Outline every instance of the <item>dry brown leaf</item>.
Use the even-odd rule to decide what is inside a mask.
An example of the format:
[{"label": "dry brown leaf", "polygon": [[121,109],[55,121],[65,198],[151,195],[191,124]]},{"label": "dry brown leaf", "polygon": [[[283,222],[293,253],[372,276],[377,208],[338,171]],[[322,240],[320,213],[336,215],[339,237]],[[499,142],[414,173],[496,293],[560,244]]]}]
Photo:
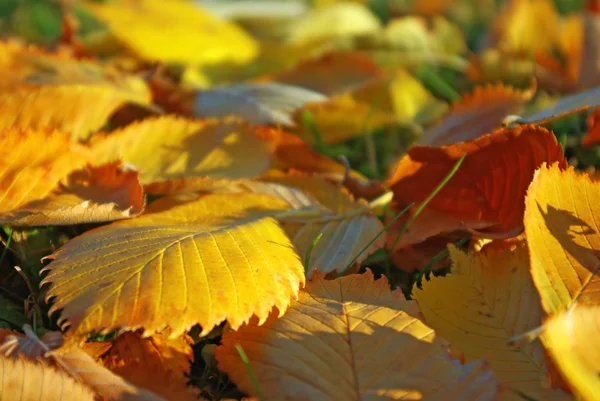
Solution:
[{"label": "dry brown leaf", "polygon": [[111,221],[123,219],[139,215],[143,210],[145,203],[143,191],[138,179],[138,173],[134,171],[126,171],[119,161],[97,167],[87,166],[87,168],[73,172],[61,183],[59,187],[45,198],[29,202],[10,212],[0,214],[0,222],[17,226],[66,225]]},{"label": "dry brown leaf", "polygon": [[500,129],[474,140],[441,147],[415,146],[408,150],[408,154],[401,159],[388,181],[396,201],[402,205],[422,202],[450,171],[460,157],[466,154],[464,161],[458,171],[444,188],[429,202],[428,208],[464,222],[458,230],[485,223],[489,223],[486,233],[510,236],[516,235],[522,226],[525,193],[536,169],[544,162],[552,163],[558,161],[563,169],[566,164],[561,145],[557,143],[555,136],[544,128],[532,126],[520,126],[514,129]]},{"label": "dry brown leaf", "polygon": [[0,162],[0,187],[2,194],[0,198],[0,213],[5,214],[16,210],[29,202],[46,197],[58,187],[60,181],[73,171],[85,165],[89,160],[89,154],[86,149],[79,145],[70,142],[68,136],[62,133],[42,130],[34,131],[23,131],[16,129],[0,130],[0,148],[4,152]]},{"label": "dry brown leaf", "polygon": [[600,107],[596,107],[593,113],[590,114],[587,119],[587,125],[588,131],[586,135],[582,141],[582,146],[589,147],[600,142]]},{"label": "dry brown leaf", "polygon": [[[564,392],[551,391],[545,359],[540,342],[527,345],[520,349],[506,345],[510,338],[540,326],[544,315],[537,292],[530,276],[527,246],[522,242],[515,249],[486,247],[478,253],[466,254],[453,246],[449,248],[452,261],[452,273],[446,277],[433,278],[429,281],[423,281],[423,290],[416,290],[414,295],[420,305],[426,322],[441,336],[460,349],[468,362],[484,357],[489,359],[491,367],[499,381],[511,390],[516,390],[529,398],[549,400],[565,400],[569,398]],[[502,399],[521,400],[519,395],[509,392]]]},{"label": "dry brown leaf", "polygon": [[69,133],[76,139],[84,139],[102,127],[116,110],[130,102],[146,107],[150,102],[150,94],[144,82],[139,77],[129,76],[91,62],[77,60],[61,54],[50,54],[34,48],[27,48],[12,42],[0,42],[0,107],[3,111],[0,121],[0,129],[15,127],[25,129],[33,129],[50,128]]},{"label": "dry brown leaf", "polygon": [[592,181],[588,175],[576,173],[571,167],[565,171],[554,165],[550,167],[543,166],[537,171],[527,193],[524,223],[531,259],[531,275],[540,294],[544,310],[550,315],[566,310],[574,304],[599,304],[598,290],[600,283],[600,262],[599,258],[600,240],[600,211],[597,200],[600,195],[600,182]]},{"label": "dry brown leaf", "polygon": [[58,348],[63,345],[63,337],[60,332],[52,331],[45,334],[40,340],[28,324],[27,324],[23,326],[24,335],[18,332],[4,331],[0,337],[0,354],[6,357],[14,357],[12,358],[24,357],[34,361],[44,357],[47,352]]},{"label": "dry brown leaf", "polygon": [[466,94],[457,102],[453,104],[449,113],[416,142],[420,145],[442,146],[475,139],[500,127],[506,115],[517,113],[526,102],[531,99],[535,90],[522,91],[511,88],[501,84],[476,87],[472,93]]},{"label": "dry brown leaf", "polygon": [[102,358],[105,367],[134,385],[147,389],[171,401],[198,400],[198,393],[192,388],[187,386],[188,379],[184,374],[190,371],[190,364],[193,360],[192,343],[191,339],[186,335],[172,339],[168,339],[166,335],[160,334],[145,338],[141,337],[140,333],[127,332],[122,334],[114,341],[110,350]]},{"label": "dry brown leaf", "polygon": [[331,52],[312,59],[302,61],[290,69],[278,72],[261,77],[259,81],[273,81],[307,88],[331,96],[350,92],[361,87],[372,79],[381,77],[384,73],[367,55],[359,52]]},{"label": "dry brown leaf", "polygon": [[463,366],[450,359],[445,350],[445,344],[421,321],[418,305],[413,301],[406,301],[399,290],[392,292],[385,277],[374,282],[372,273],[353,275],[334,280],[325,280],[322,274],[316,274],[282,318],[271,317],[264,325],[258,326],[253,322],[235,332],[224,332],[222,343],[215,351],[218,366],[244,393],[257,394],[235,347],[236,343],[243,347],[266,399],[310,400],[353,400],[410,399],[495,400],[498,394],[498,386],[495,379],[481,363]]},{"label": "dry brown leaf", "polygon": [[93,360],[89,355],[79,348],[69,347],[65,348],[63,347],[47,353],[49,357],[57,362],[67,370],[69,374],[93,390],[98,394],[108,401],[166,401],[165,399],[147,390],[135,386],[110,371]]}]

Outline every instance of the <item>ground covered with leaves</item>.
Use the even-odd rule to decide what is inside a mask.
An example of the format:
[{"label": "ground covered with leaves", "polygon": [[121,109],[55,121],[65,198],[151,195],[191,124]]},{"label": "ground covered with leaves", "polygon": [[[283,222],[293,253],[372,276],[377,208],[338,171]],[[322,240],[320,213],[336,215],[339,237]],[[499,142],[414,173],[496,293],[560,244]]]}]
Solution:
[{"label": "ground covered with leaves", "polygon": [[3,401],[56,400],[400,400],[599,400],[600,389],[600,183],[596,172],[600,157],[600,2],[559,0],[257,1],[115,0],[110,1],[0,0],[0,239],[0,397]]}]

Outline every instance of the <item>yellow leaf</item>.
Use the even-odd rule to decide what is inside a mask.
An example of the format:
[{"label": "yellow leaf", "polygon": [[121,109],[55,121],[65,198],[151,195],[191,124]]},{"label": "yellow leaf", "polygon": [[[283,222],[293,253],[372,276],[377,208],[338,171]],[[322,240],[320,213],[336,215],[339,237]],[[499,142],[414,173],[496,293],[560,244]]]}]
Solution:
[{"label": "yellow leaf", "polygon": [[329,5],[325,7],[315,9],[304,16],[292,22],[289,27],[288,38],[289,43],[308,42],[323,39],[328,39],[338,37],[361,35],[367,35],[377,32],[381,27],[379,20],[369,10],[366,6],[357,3],[342,2]]},{"label": "yellow leaf", "polygon": [[578,400],[587,401],[597,400],[600,389],[600,380],[597,373],[600,368],[600,357],[597,344],[600,321],[600,307],[576,307],[555,316],[546,322],[541,338],[542,342],[561,372],[562,377],[566,379],[568,385],[576,396]]},{"label": "yellow leaf", "polygon": [[219,367],[244,393],[257,394],[235,348],[238,343],[245,351],[266,399],[309,400],[380,400],[384,399],[495,400],[498,393],[498,385],[492,374],[479,363],[463,367],[445,353],[445,344],[421,321],[418,305],[413,301],[406,301],[399,290],[391,292],[386,278],[375,281],[371,272],[361,275],[353,275],[334,280],[325,280],[322,274],[316,274],[282,318],[270,317],[262,327],[253,322],[235,332],[224,333],[221,345],[214,351]]},{"label": "yellow leaf", "polygon": [[70,142],[68,137],[62,133],[42,130],[36,131],[23,131],[15,129],[0,130],[0,148],[3,152],[0,163],[0,214],[9,213],[32,201],[46,197],[58,187],[60,181],[73,171],[83,166],[89,159],[89,155],[85,148]]},{"label": "yellow leaf", "polygon": [[358,101],[371,105],[377,105],[377,108],[395,114],[397,118],[408,121],[415,120],[422,123],[433,121],[445,113],[447,109],[446,103],[437,99],[416,79],[409,72],[404,69],[398,69],[389,77],[385,77],[376,79],[354,92],[353,96]]},{"label": "yellow leaf", "polygon": [[[452,274],[423,282],[423,288],[414,294],[421,307],[426,323],[447,340],[463,352],[467,361],[487,357],[498,379],[510,389],[514,389],[534,399],[563,399],[565,395],[559,391],[549,391],[548,373],[540,343],[529,344],[520,349],[511,348],[506,343],[513,336],[541,326],[543,313],[538,296],[530,276],[527,250],[524,244],[518,244],[514,250],[488,247],[476,254],[466,254],[453,246],[449,248],[452,261]],[[508,393],[503,399],[521,400],[516,394]]]},{"label": "yellow leaf", "polygon": [[345,172],[344,166],[314,151],[299,138],[278,129],[259,126],[255,127],[235,120],[189,120],[172,116],[165,116],[158,118],[150,118],[105,136],[98,136],[92,144],[92,151],[97,163],[105,163],[118,159],[136,167],[141,173],[140,181],[144,184],[154,183],[187,177],[207,176],[214,178],[242,178],[259,176],[270,168],[297,169],[308,172],[327,172],[343,176]]},{"label": "yellow leaf", "polygon": [[430,22],[424,18],[415,16],[409,16],[401,18],[395,19],[390,22],[385,29],[383,35],[386,45],[393,49],[400,50],[407,53],[444,54],[462,54],[467,50],[467,46],[464,35],[458,26],[440,16],[435,16]]},{"label": "yellow leaf", "polygon": [[90,62],[81,61],[59,54],[46,53],[34,48],[26,48],[11,42],[0,43],[0,107],[2,114],[0,121],[0,129],[15,127],[26,129],[52,128],[71,133],[74,139],[85,139],[93,132],[101,128],[115,111],[126,104],[131,103],[149,107],[150,99],[150,92],[141,78],[126,75]]},{"label": "yellow leaf", "polygon": [[102,358],[105,367],[134,385],[145,388],[171,401],[198,400],[197,391],[186,385],[188,380],[184,374],[190,370],[190,361],[193,361],[192,343],[190,338],[186,335],[171,339],[166,338],[165,334],[158,334],[151,337],[142,338],[139,333],[127,332],[120,335],[114,342],[109,352]]},{"label": "yellow leaf", "polygon": [[543,308],[550,315],[567,309],[573,304],[599,304],[598,290],[600,283],[598,249],[600,249],[600,228],[598,224],[600,213],[596,199],[600,196],[600,183],[593,181],[585,174],[578,174],[571,168],[563,172],[555,165],[548,167],[544,165],[536,173],[527,193],[524,223],[531,259],[531,274],[541,297]]},{"label": "yellow leaf", "polygon": [[119,159],[134,166],[141,172],[141,182],[145,184],[180,177],[198,176],[225,177],[231,178],[256,176],[265,171],[269,166],[274,147],[274,143],[260,137],[252,127],[236,122],[225,122],[194,120],[189,120],[172,116],[146,119],[103,137],[99,137],[93,142],[92,149],[97,163],[104,163]]},{"label": "yellow leaf", "polygon": [[220,19],[201,9],[199,5],[183,0],[121,0],[112,2],[86,2],[87,10],[107,25],[112,35],[145,60],[197,65],[214,64],[230,62],[243,63],[250,61],[258,54],[258,44],[238,26]]},{"label": "yellow leaf", "polygon": [[266,195],[248,194],[214,195],[204,196],[188,204],[171,198],[164,198],[153,203],[142,217],[122,221],[90,231],[70,241],[51,256],[55,260],[46,267],[49,272],[43,282],[51,283],[47,293],[48,298],[55,298],[51,311],[62,309],[60,321],[63,325],[70,324],[76,338],[94,331],[104,332],[117,328],[143,328],[146,333],[154,333],[168,326],[172,337],[178,336],[195,324],[201,324],[204,335],[225,319],[235,329],[255,315],[264,322],[274,305],[283,314],[304,279],[302,265],[283,231],[269,215],[289,207],[286,203]]},{"label": "yellow leaf", "polygon": [[62,400],[71,399],[85,401],[94,401],[95,397],[93,392],[82,384],[68,376],[66,372],[58,370],[43,363],[20,358],[14,359],[0,356],[0,398],[4,401],[28,401],[49,400]]},{"label": "yellow leaf", "polygon": [[45,198],[29,202],[8,213],[0,213],[0,222],[17,226],[69,225],[76,224],[110,221],[133,217],[141,213],[145,204],[142,188],[138,179],[138,173],[134,171],[125,171],[119,162],[96,167],[91,167],[71,173],[59,187]]},{"label": "yellow leaf", "polygon": [[363,135],[365,131],[369,132],[374,128],[390,126],[398,120],[392,112],[382,110],[368,103],[359,101],[350,94],[334,96],[327,101],[309,103],[296,113],[294,119],[298,127],[295,131],[308,143],[314,143],[315,139],[310,127],[304,124],[303,114],[309,112],[315,126],[318,130],[324,143],[333,144],[341,142]]},{"label": "yellow leaf", "polygon": [[256,193],[268,195],[287,203],[289,211],[273,214],[280,224],[300,255],[304,258],[311,247],[312,243],[319,235],[323,235],[311,252],[310,266],[305,266],[307,270],[307,277],[311,277],[315,267],[326,274],[335,271],[342,272],[353,261],[359,263],[376,250],[384,246],[386,237],[385,232],[361,254],[360,253],[384,228],[380,220],[371,212],[372,207],[365,202],[354,201],[345,191],[326,181],[322,176],[293,174],[288,175],[272,172],[260,179],[270,182],[261,182],[245,180],[214,180],[200,179],[183,181],[171,186],[172,192],[181,193],[206,192],[211,193]]},{"label": "yellow leaf", "polygon": [[559,25],[559,14],[552,0],[511,0],[506,7],[506,8],[497,20],[495,27],[498,33],[500,45],[505,48],[518,51],[550,51],[555,43],[556,38],[555,34]]}]

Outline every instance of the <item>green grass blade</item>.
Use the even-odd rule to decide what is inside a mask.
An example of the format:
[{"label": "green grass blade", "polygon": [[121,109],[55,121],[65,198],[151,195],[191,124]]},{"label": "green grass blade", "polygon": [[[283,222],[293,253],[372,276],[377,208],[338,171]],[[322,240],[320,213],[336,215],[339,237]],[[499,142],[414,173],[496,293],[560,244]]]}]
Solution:
[{"label": "green grass blade", "polygon": [[392,251],[396,246],[401,237],[403,236],[410,226],[416,219],[424,209],[427,205],[437,194],[451,179],[456,173],[459,169],[463,162],[466,156],[466,154],[460,158],[448,174],[424,201],[420,204],[415,212],[408,221],[397,236],[391,248]]},{"label": "green grass blade", "polygon": [[412,203],[406,207],[393,218],[374,238],[359,252],[345,268],[338,273],[338,277],[341,277],[346,270],[350,268],[363,253],[390,227],[405,213],[414,205]]},{"label": "green grass blade", "polygon": [[308,249],[305,255],[304,262],[305,270],[305,274],[308,274],[308,271],[310,264],[311,255],[314,248],[322,237],[324,233],[319,233],[313,240]]},{"label": "green grass blade", "polygon": [[0,257],[0,265],[1,265],[5,258],[8,250],[12,241],[14,230],[11,229],[7,240],[6,245]]},{"label": "green grass blade", "polygon": [[236,343],[235,347],[239,354],[242,361],[243,362],[249,376],[253,385],[257,395],[260,401],[264,401],[265,400],[263,392],[254,373],[247,356],[241,345],[237,344]]},{"label": "green grass blade", "polygon": [[444,97],[448,100],[454,102],[460,100],[461,97],[459,93],[450,85],[437,73],[429,66],[425,64],[423,64],[417,68],[415,72],[415,75],[428,86],[434,89],[438,93]]},{"label": "green grass blade", "polygon": [[[447,248],[442,251],[433,257],[421,271],[416,273],[415,278],[415,283],[418,288],[422,289],[422,281],[423,277],[427,277],[430,273],[433,266],[448,255],[449,253]],[[454,245],[460,247],[466,244],[470,239],[470,237],[466,237],[457,241]]]},{"label": "green grass blade", "polygon": [[307,110],[303,110],[301,115],[303,123],[313,136],[314,140],[314,147],[317,152],[324,154],[328,154],[328,148],[324,141],[319,129],[318,128],[315,123],[311,112]]}]

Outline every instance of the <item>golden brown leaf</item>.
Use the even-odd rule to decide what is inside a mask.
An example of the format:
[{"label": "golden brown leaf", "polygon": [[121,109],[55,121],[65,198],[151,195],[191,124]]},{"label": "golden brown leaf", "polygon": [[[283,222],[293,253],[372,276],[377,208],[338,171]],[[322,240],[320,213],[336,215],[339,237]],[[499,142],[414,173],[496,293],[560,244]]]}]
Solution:
[{"label": "golden brown leaf", "polygon": [[261,81],[273,81],[307,88],[331,96],[345,93],[359,88],[371,80],[382,76],[383,72],[372,60],[369,56],[358,52],[330,52],[316,58],[302,61],[290,69],[274,73],[260,78]]},{"label": "golden brown leaf", "polygon": [[2,193],[0,200],[0,213],[5,214],[16,210],[29,202],[46,197],[57,188],[60,181],[73,171],[84,166],[89,159],[89,155],[85,148],[70,142],[68,137],[62,133],[42,130],[34,131],[23,131],[16,129],[0,130],[0,148],[4,152],[0,162],[0,189]]},{"label": "golden brown leaf", "polygon": [[141,174],[140,180],[145,184],[179,177],[202,176],[238,178],[236,177],[253,177],[265,171],[269,166],[275,145],[270,138],[264,138],[256,133],[256,129],[235,121],[227,122],[192,120],[170,116],[144,120],[126,127],[103,138],[99,138],[91,145],[97,163],[104,163],[119,159],[137,168]]},{"label": "golden brown leaf", "polygon": [[413,301],[406,301],[399,290],[392,292],[385,277],[374,282],[372,273],[353,275],[334,280],[325,280],[322,274],[316,274],[282,318],[270,317],[262,327],[252,323],[235,332],[225,332],[222,343],[215,352],[218,365],[241,390],[255,396],[256,392],[234,346],[238,343],[243,347],[266,398],[296,400],[314,399],[323,400],[427,399],[478,400],[495,400],[498,393],[497,382],[487,369],[478,364],[462,366],[452,361],[445,352],[445,344],[436,337],[434,332],[421,321],[418,305]]},{"label": "golden brown leaf", "polygon": [[544,162],[552,163],[558,161],[561,167],[566,166],[561,145],[557,143],[555,136],[544,128],[529,126],[521,126],[514,129],[501,129],[472,141],[468,141],[441,147],[415,146],[408,150],[408,154],[401,159],[389,180],[389,185],[394,193],[395,201],[405,205],[424,200],[450,171],[460,157],[467,154],[460,168],[450,181],[429,203],[427,208],[448,215],[465,223],[459,228],[467,228],[474,224],[489,223],[489,228],[485,231],[512,236],[522,226],[525,193],[536,169]]},{"label": "golden brown leaf", "polygon": [[527,193],[524,223],[531,259],[531,275],[540,294],[544,310],[550,315],[566,310],[574,304],[600,304],[598,295],[600,260],[599,262],[600,236],[600,227],[598,223],[600,212],[596,199],[600,196],[600,183],[593,181],[585,174],[578,174],[571,168],[565,171],[554,165],[550,167],[543,166],[537,171]]},{"label": "golden brown leaf", "polygon": [[46,364],[21,358],[15,359],[0,356],[0,398],[4,401],[37,401],[42,399],[47,400],[59,400],[74,399],[84,401],[94,401],[95,397],[93,392],[87,387],[68,376],[66,372],[57,369]]},{"label": "golden brown leaf", "polygon": [[499,37],[499,45],[512,50],[521,51],[550,51],[556,40],[556,35],[560,17],[553,0],[510,0],[507,5],[501,16],[497,19],[495,28]]},{"label": "golden brown leaf", "polygon": [[91,62],[75,60],[64,55],[45,53],[34,48],[27,48],[11,42],[0,43],[0,107],[2,114],[0,121],[0,129],[15,127],[25,129],[42,129],[51,128],[70,133],[75,139],[85,139],[93,132],[101,128],[112,114],[121,107],[132,102],[146,107],[150,102],[150,94],[145,84],[139,77],[129,76]]},{"label": "golden brown leaf", "polygon": [[45,198],[29,202],[10,212],[0,214],[0,222],[17,226],[65,225],[111,221],[123,219],[136,216],[142,212],[145,202],[143,191],[138,179],[138,173],[134,171],[125,171],[124,167],[118,161],[98,167],[89,167],[71,173],[60,186]]},{"label": "golden brown leaf", "polygon": [[162,0],[124,0],[117,2],[87,2],[87,9],[110,28],[110,33],[140,57],[146,60],[198,65],[203,64],[215,64],[228,62],[241,63],[248,62],[256,56],[258,49],[257,43],[238,26],[220,19],[201,9],[199,5],[182,0],[171,0],[167,3]]},{"label": "golden brown leaf", "polygon": [[79,348],[71,347],[63,347],[48,353],[48,357],[55,361],[61,366],[73,377],[95,391],[98,394],[108,401],[166,401],[165,399],[147,390],[135,386],[110,371],[93,360],[89,355]]},{"label": "golden brown leaf", "polygon": [[190,362],[193,361],[192,344],[191,339],[186,335],[172,339],[168,339],[166,335],[160,334],[145,338],[141,337],[140,333],[127,332],[120,335],[114,342],[109,352],[102,357],[105,367],[134,385],[147,389],[171,401],[198,400],[197,392],[186,386],[188,379],[183,374],[190,371]]},{"label": "golden brown leaf", "polygon": [[[548,372],[540,343],[529,344],[520,349],[509,347],[507,343],[511,337],[538,327],[544,315],[537,292],[529,274],[529,260],[526,246],[522,243],[514,249],[485,247],[483,251],[473,254],[466,254],[450,245],[450,254],[452,261],[452,274],[446,277],[433,278],[429,281],[423,281],[423,290],[417,290],[414,295],[420,305],[426,322],[444,338],[462,351],[467,362],[487,356],[497,378],[510,389],[516,390],[531,398],[542,399],[567,399],[565,393],[549,391]],[[520,400],[519,395],[507,393],[503,399]]]},{"label": "golden brown leaf", "polygon": [[600,308],[596,306],[592,307],[584,307],[580,306],[558,314],[546,323],[541,338],[553,361],[555,362],[570,388],[579,400],[586,401],[592,401],[597,399],[600,388],[600,380],[597,373],[600,368],[600,358],[597,341],[600,330]]},{"label": "golden brown leaf", "polygon": [[457,102],[453,104],[449,113],[416,142],[420,145],[426,145],[441,146],[475,139],[499,127],[506,115],[518,112],[525,103],[532,97],[534,89],[527,91],[519,91],[503,85],[499,84],[476,87],[472,93],[466,94]]},{"label": "golden brown leaf", "polygon": [[180,202],[172,198],[164,198],[154,202],[142,217],[118,222],[92,230],[70,241],[51,256],[55,260],[46,267],[49,272],[43,282],[51,283],[46,296],[55,299],[51,311],[62,309],[60,322],[64,325],[70,324],[75,337],[80,338],[93,331],[104,332],[117,328],[143,328],[149,335],[170,326],[172,338],[178,336],[195,324],[201,324],[204,335],[225,319],[235,329],[255,315],[264,321],[274,306],[283,314],[304,279],[303,267],[291,244],[272,216],[275,212],[289,209],[287,203],[266,195],[254,194],[216,194],[203,196],[193,202]]}]

